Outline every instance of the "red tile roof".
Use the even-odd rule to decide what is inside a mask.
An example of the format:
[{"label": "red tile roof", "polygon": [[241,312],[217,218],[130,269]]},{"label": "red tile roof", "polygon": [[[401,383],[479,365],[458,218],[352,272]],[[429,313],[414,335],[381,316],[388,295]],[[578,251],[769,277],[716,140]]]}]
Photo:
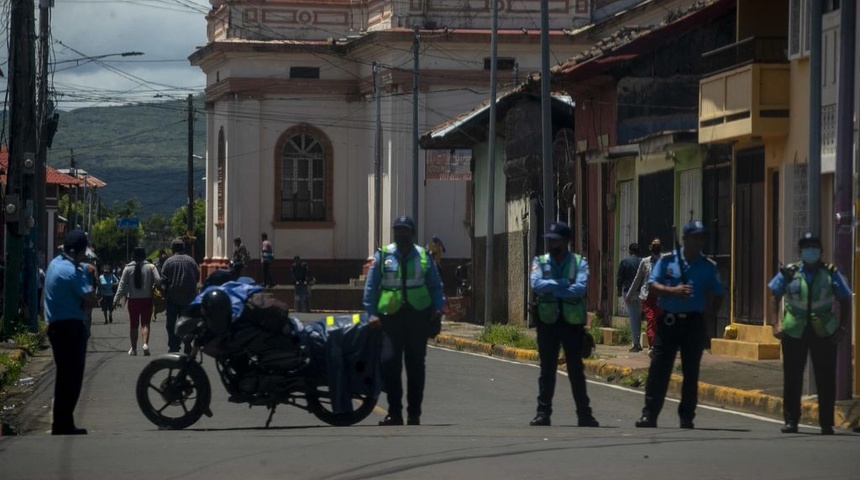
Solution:
[{"label": "red tile roof", "polygon": [[[81,182],[70,176],[62,173],[47,165],[46,170],[46,181],[48,185],[58,185],[63,186],[80,185]],[[5,147],[0,147],[0,184],[6,184],[6,174],[8,167],[8,152]]]}]

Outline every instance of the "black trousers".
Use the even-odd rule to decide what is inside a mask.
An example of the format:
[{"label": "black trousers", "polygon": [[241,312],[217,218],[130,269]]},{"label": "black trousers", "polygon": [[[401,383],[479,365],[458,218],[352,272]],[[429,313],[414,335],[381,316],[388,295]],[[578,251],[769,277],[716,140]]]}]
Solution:
[{"label": "black trousers", "polygon": [[799,339],[786,336],[782,339],[784,383],[783,408],[784,418],[787,423],[798,423],[801,416],[801,398],[804,372],[808,352],[811,357],[818,395],[819,415],[819,422],[822,427],[830,427],[834,426],[835,378],[837,355],[837,346],[828,338],[818,337],[809,323]]},{"label": "black trousers", "polygon": [[308,283],[296,283],[294,291],[294,311],[309,313],[310,311],[310,289]]},{"label": "black trousers", "polygon": [[267,287],[275,284],[272,277],[271,270],[272,262],[262,262],[263,266],[263,277],[264,275],[263,285]]},{"label": "black trousers", "polygon": [[392,315],[381,316],[383,336],[381,371],[384,388],[387,394],[389,415],[396,418],[402,416],[402,400],[403,390],[401,374],[405,361],[407,380],[407,413],[409,418],[417,418],[421,416],[425,378],[425,361],[429,326],[431,314],[430,309],[418,311],[405,304],[398,312]]},{"label": "black trousers", "polygon": [[541,321],[537,321],[537,338],[540,361],[540,373],[538,383],[539,388],[537,412],[548,415],[552,415],[552,402],[556,384],[558,360],[561,346],[564,348],[567,365],[568,375],[576,408],[576,413],[579,418],[587,418],[592,416],[589,398],[587,394],[583,363],[580,355],[582,348],[583,338],[587,333],[582,325],[572,325],[560,320],[553,324],[548,324]]},{"label": "black trousers", "polygon": [[657,318],[653,355],[649,370],[645,393],[645,405],[641,415],[654,419],[658,417],[663,407],[671,373],[673,369],[676,356],[680,348],[683,378],[681,400],[678,410],[678,414],[682,421],[690,421],[694,420],[698,397],[698,381],[702,354],[704,349],[705,335],[704,320],[702,314],[697,312],[688,312],[686,318],[676,320],[674,324],[667,325],[666,320],[669,313],[665,312]]},{"label": "black trousers", "polygon": [[48,327],[48,337],[51,344],[56,368],[56,373],[53,410],[53,428],[54,432],[73,430],[76,426],[73,414],[80,395],[84,374],[87,343],[87,333],[84,321],[75,319],[52,321]]}]

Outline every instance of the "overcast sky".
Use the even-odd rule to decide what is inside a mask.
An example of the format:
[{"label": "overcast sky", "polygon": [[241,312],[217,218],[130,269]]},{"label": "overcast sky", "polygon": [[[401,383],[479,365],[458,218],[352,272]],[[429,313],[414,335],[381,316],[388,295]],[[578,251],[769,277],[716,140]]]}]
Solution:
[{"label": "overcast sky", "polygon": [[[86,106],[118,104],[163,100],[170,98],[183,98],[189,93],[203,93],[205,78],[200,69],[189,64],[187,58],[196,48],[206,43],[206,27],[205,14],[211,7],[207,0],[57,0],[51,16],[52,38],[53,84],[61,109],[66,110]],[[4,73],[8,72],[8,26],[9,2],[4,2],[0,63]],[[110,55],[125,52],[144,52],[142,56],[121,57]],[[97,61],[85,58],[111,54]],[[4,78],[2,88],[6,88]]]}]

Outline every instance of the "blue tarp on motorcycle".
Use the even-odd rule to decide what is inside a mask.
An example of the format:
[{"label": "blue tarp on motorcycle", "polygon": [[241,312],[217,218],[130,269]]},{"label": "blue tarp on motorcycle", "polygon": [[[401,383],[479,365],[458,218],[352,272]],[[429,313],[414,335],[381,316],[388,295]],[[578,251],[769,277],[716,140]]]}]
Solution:
[{"label": "blue tarp on motorcycle", "polygon": [[207,292],[216,289],[223,291],[228,295],[231,301],[232,313],[233,322],[240,318],[245,306],[246,301],[253,295],[264,290],[260,286],[245,282],[230,281],[220,285],[207,287],[201,292],[195,298],[189,305],[192,306],[201,304],[203,298]]},{"label": "blue tarp on motorcycle", "polygon": [[302,343],[311,360],[310,364],[319,369],[318,373],[325,377],[331,394],[332,410],[336,413],[347,413],[353,411],[352,394],[368,395],[375,397],[379,394],[381,383],[379,372],[382,342],[381,331],[372,329],[367,325],[367,314],[329,316],[317,322],[305,324],[300,333]]}]

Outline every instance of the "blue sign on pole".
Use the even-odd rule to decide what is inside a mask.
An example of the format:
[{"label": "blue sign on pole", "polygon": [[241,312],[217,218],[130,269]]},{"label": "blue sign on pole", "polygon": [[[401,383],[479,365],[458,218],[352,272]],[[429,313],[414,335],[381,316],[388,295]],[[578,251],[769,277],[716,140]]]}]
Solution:
[{"label": "blue sign on pole", "polygon": [[138,228],[140,223],[138,218],[133,217],[131,218],[121,218],[116,220],[116,224],[117,228],[122,229],[133,229]]}]

